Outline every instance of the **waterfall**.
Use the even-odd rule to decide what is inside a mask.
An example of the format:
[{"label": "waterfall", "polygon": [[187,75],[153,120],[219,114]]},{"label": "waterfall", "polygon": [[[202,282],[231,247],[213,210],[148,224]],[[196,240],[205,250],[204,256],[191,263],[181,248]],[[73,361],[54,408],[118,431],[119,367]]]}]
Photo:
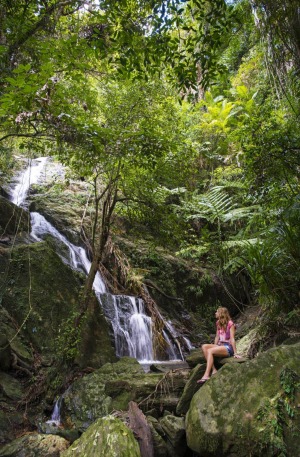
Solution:
[{"label": "waterfall", "polygon": [[150,317],[146,315],[144,307],[144,302],[139,298],[121,295],[114,295],[106,293],[107,294],[96,294],[103,307],[105,313],[111,323],[114,334],[116,350],[116,355],[120,357],[127,355],[135,358],[140,362],[153,360],[152,333],[152,322]]},{"label": "waterfall", "polygon": [[[74,269],[82,272],[88,274],[91,264],[84,249],[82,247],[76,246],[67,240],[67,238],[63,235],[44,218],[43,216],[36,212],[31,212],[31,222],[32,230],[30,235],[37,241],[41,241],[48,235],[52,236],[60,244],[61,244],[67,248],[66,250],[60,249],[58,253],[64,262]],[[95,291],[103,293],[106,291],[105,285],[98,271],[94,281],[93,287]]]},{"label": "waterfall", "polygon": [[53,411],[51,417],[51,419],[45,422],[48,424],[58,427],[61,423],[60,413],[62,401],[63,397],[59,397],[55,403]]},{"label": "waterfall", "polygon": [[[107,319],[111,324],[114,336],[117,357],[128,356],[136,358],[140,362],[153,362],[152,325],[151,317],[146,314],[144,303],[140,298],[122,295],[113,295],[107,292],[105,284],[99,272],[97,272],[93,285],[94,290],[99,303],[103,310]],[[30,235],[34,241],[42,241],[47,235],[54,238],[58,247],[58,254],[64,262],[74,269],[87,275],[90,269],[91,263],[85,251],[82,247],[74,245],[40,214],[36,212],[30,213],[32,230]],[[18,177],[18,182],[11,192],[11,201],[20,206],[24,204],[30,185],[37,182],[46,162],[47,158],[41,158],[33,162],[31,161],[26,171]],[[168,346],[167,354],[170,360],[184,360],[174,329],[170,323],[165,323],[166,327],[162,332]],[[52,422],[60,419],[51,419]],[[61,405],[57,404],[57,409]]]},{"label": "waterfall", "polygon": [[48,157],[42,157],[35,160],[30,158],[29,165],[25,171],[26,172],[21,172],[17,178],[17,182],[11,193],[10,198],[11,201],[18,206],[22,206],[28,194],[29,189],[32,184],[38,183],[41,173],[45,166]]}]

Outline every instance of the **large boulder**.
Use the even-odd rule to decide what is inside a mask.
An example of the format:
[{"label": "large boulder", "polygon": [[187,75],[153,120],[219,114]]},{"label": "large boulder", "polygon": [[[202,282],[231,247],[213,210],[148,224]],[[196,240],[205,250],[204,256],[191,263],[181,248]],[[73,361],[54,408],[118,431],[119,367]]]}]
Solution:
[{"label": "large boulder", "polygon": [[34,433],[18,438],[12,442],[4,446],[0,451],[0,457],[59,457],[61,452],[68,448],[69,444],[64,438],[58,436],[52,435],[46,435]]},{"label": "large boulder", "polygon": [[269,457],[281,454],[291,457],[298,457],[300,453],[300,433],[295,433],[300,427],[300,415],[298,410],[300,401],[299,388],[300,364],[299,366],[300,344],[290,346],[283,346],[272,349],[242,364],[225,364],[216,376],[212,377],[193,397],[186,419],[186,430],[188,446],[203,457],[210,456],[230,456],[247,457],[251,455]]},{"label": "large boulder", "polygon": [[197,384],[197,380],[199,380],[204,374],[206,368],[206,364],[198,364],[191,372],[189,379],[186,383],[182,394],[176,408],[176,415],[185,415],[189,409],[190,403],[194,395],[199,389],[199,384]]},{"label": "large boulder", "polygon": [[71,447],[60,455],[62,457],[117,457],[141,457],[139,446],[135,439],[132,431],[120,420],[112,416],[107,416],[99,419],[88,428],[77,441],[75,441]]}]

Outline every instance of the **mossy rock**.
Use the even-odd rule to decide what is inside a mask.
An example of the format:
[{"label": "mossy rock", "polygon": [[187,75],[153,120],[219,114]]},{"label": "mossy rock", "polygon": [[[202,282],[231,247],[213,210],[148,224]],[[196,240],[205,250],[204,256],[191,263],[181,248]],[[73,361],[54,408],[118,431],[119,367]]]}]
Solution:
[{"label": "mossy rock", "polygon": [[167,445],[164,439],[165,435],[165,434],[160,424],[157,419],[151,416],[147,416],[147,421],[150,427],[153,443],[154,449],[154,453],[155,457],[168,457],[169,455]]},{"label": "mossy rock", "polygon": [[74,311],[79,308],[78,297],[81,283],[78,277],[45,242],[33,243],[35,244],[17,246],[12,250],[6,272],[6,280],[2,287],[2,304],[22,329],[22,334],[40,353],[49,352],[57,354],[56,338],[60,332],[64,330],[64,322],[73,315]]},{"label": "mossy rock", "polygon": [[17,206],[5,198],[0,195],[0,221],[1,234],[10,235],[15,235],[23,231],[28,232],[30,231],[30,218],[28,212]]},{"label": "mossy rock", "polygon": [[187,447],[185,437],[185,423],[183,417],[177,417],[173,415],[166,415],[159,421],[162,428],[167,438],[166,441],[170,444],[172,451],[172,455],[180,456],[184,456],[186,452]]},{"label": "mossy rock", "polygon": [[55,435],[46,435],[40,434],[34,433],[36,434],[31,434],[18,438],[10,443],[4,446],[0,451],[0,457],[59,457],[60,453],[65,450],[69,447],[69,443],[63,438]]},{"label": "mossy rock", "polygon": [[95,420],[108,414],[115,410],[127,410],[130,401],[141,402],[140,406],[144,413],[153,408],[161,412],[167,409],[174,412],[189,374],[187,370],[170,372],[167,376],[161,373],[145,373],[140,365],[135,359],[125,357],[115,364],[108,363],[94,372],[75,381],[64,395],[62,410],[62,417],[64,424],[68,427],[73,427],[84,430]]},{"label": "mossy rock", "polygon": [[1,332],[0,335],[0,370],[6,371],[7,370],[11,367],[12,357],[10,345],[6,333]]},{"label": "mossy rock", "polygon": [[[186,419],[187,441],[189,448],[203,456],[232,456],[247,457],[251,455],[269,457],[277,455],[282,451],[290,457],[298,457],[300,453],[300,435],[294,432],[300,428],[300,416],[297,406],[300,400],[299,391],[293,399],[289,399],[288,393],[292,384],[288,379],[294,377],[294,387],[299,384],[300,368],[299,364],[300,344],[290,346],[283,346],[272,349],[242,364],[226,364],[194,395]],[[294,414],[292,419],[287,413],[289,406]]]},{"label": "mossy rock", "polygon": [[198,364],[191,372],[189,378],[184,387],[184,389],[176,408],[176,414],[181,415],[186,414],[189,408],[192,399],[194,394],[199,390],[199,384],[197,384],[197,380],[198,380],[202,377],[204,373],[206,368],[206,364]]},{"label": "mossy rock", "polygon": [[204,356],[203,352],[201,348],[197,348],[191,350],[189,355],[186,357],[186,361],[190,367],[194,368],[195,366],[199,364],[206,363],[206,360]]},{"label": "mossy rock", "polygon": [[[149,395],[153,390],[157,382],[161,379],[163,375],[152,375],[151,382],[144,381],[146,376],[141,366],[135,359],[129,357],[125,357],[116,363],[108,363],[99,369],[77,380],[72,384],[64,395],[62,407],[62,419],[67,426],[74,426],[79,429],[84,430],[88,427],[98,418],[103,417],[109,414],[115,409],[126,409],[130,400],[134,400],[145,392]],[[120,390],[120,382],[122,387]]]},{"label": "mossy rock", "polygon": [[86,430],[79,439],[73,443],[70,448],[61,454],[61,457],[116,457],[141,457],[139,446],[135,439],[132,431],[120,420],[112,416],[108,416],[99,419]]},{"label": "mossy rock", "polygon": [[23,395],[23,391],[21,383],[10,375],[6,373],[0,371],[0,388],[7,398],[14,400],[19,400],[21,399]]},{"label": "mossy rock", "polygon": [[[21,245],[14,248],[11,253],[0,256],[0,272],[5,273],[0,280],[0,285],[2,304],[10,314],[21,331],[20,335],[26,343],[31,343],[36,350],[43,356],[52,355],[57,359],[57,353],[63,358],[76,356],[76,350],[73,355],[69,350],[68,345],[74,331],[74,321],[80,305],[80,291],[83,284],[83,277],[63,262],[49,243],[45,242],[39,242],[28,245]],[[77,361],[81,368],[89,366],[97,368],[107,362],[116,360],[113,343],[107,323],[96,299],[91,301],[90,309],[83,321],[79,336],[80,344],[77,350],[81,355]],[[11,347],[23,361],[33,362],[21,340],[12,338]],[[2,325],[0,321],[0,329]]]},{"label": "mossy rock", "polygon": [[6,403],[0,396],[0,444],[3,444],[14,439],[17,431],[22,431],[23,427],[23,422],[24,420],[22,412],[17,410],[12,404]]},{"label": "mossy rock", "polygon": [[118,359],[115,354],[115,350],[110,333],[110,329],[104,314],[96,297],[90,298],[90,305],[81,327],[79,350],[75,362],[82,368],[88,367],[99,368],[108,362],[117,362]]},{"label": "mossy rock", "polygon": [[11,367],[12,357],[12,352],[21,360],[30,366],[33,362],[33,357],[31,349],[29,346],[29,342],[26,342],[23,336],[22,331],[20,332],[15,320],[10,316],[7,310],[0,306],[0,326],[1,340],[0,347],[4,348],[0,354],[0,366],[4,372]]}]

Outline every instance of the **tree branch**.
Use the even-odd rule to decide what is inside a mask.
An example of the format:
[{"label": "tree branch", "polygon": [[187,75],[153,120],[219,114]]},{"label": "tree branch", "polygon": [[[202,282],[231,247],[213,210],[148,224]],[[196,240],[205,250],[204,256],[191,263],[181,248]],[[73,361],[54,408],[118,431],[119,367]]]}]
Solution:
[{"label": "tree branch", "polygon": [[8,138],[12,137],[16,137],[35,138],[39,138],[43,139],[44,138],[55,139],[55,136],[44,133],[38,132],[37,132],[33,134],[17,133],[13,133],[7,134],[4,136],[0,138],[0,142]]},{"label": "tree branch", "polygon": [[[30,38],[34,35],[41,29],[43,29],[49,20],[50,20],[51,16],[55,11],[65,7],[66,6],[74,4],[74,0],[66,0],[54,4],[47,9],[42,17],[28,30],[21,36],[12,44],[8,47],[7,55],[10,56],[26,42]],[[78,2],[77,9],[84,5],[85,1],[83,0]],[[63,15],[63,13],[60,14]]]}]

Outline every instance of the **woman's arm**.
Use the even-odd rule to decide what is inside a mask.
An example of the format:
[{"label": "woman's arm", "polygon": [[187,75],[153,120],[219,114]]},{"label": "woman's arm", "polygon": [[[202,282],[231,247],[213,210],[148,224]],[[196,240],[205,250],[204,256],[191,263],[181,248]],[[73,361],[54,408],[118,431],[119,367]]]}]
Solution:
[{"label": "woman's arm", "polygon": [[214,343],[215,344],[217,345],[219,341],[219,337],[218,330],[216,332]]},{"label": "woman's arm", "polygon": [[234,357],[238,358],[242,357],[237,354],[235,339],[235,325],[232,325],[230,329],[230,343],[232,346],[234,353]]}]

